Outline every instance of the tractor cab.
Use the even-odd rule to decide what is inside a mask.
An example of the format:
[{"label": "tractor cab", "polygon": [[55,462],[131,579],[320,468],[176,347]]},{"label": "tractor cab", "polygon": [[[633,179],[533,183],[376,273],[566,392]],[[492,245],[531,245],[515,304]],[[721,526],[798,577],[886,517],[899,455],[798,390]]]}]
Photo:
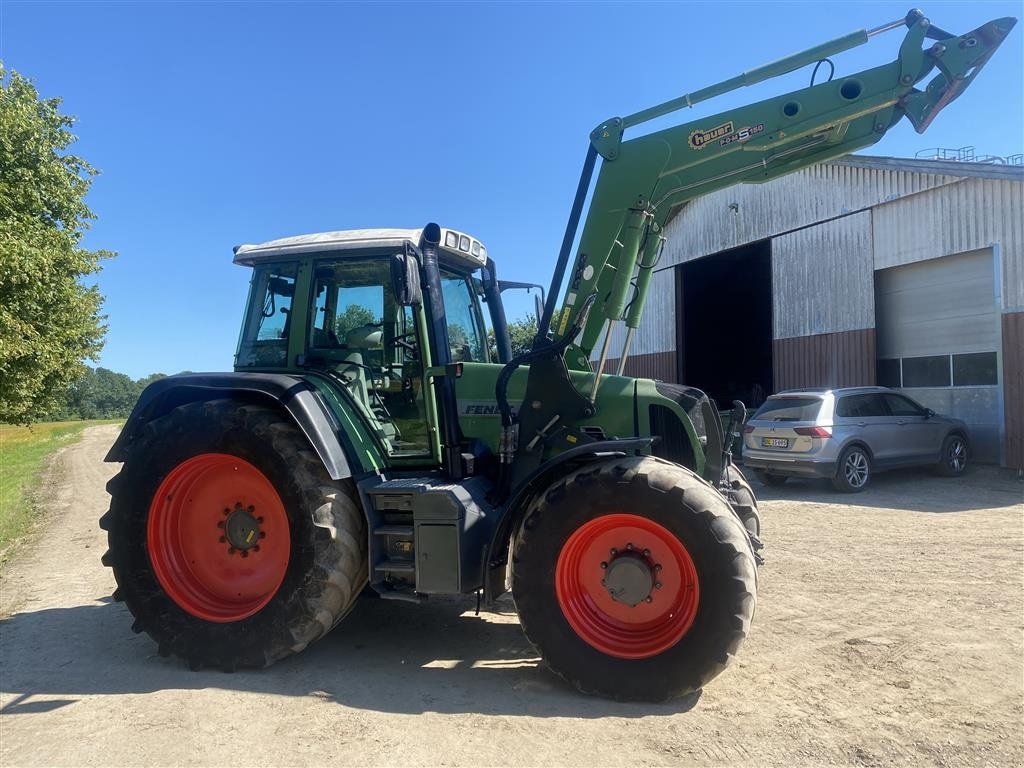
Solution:
[{"label": "tractor cab", "polygon": [[[248,307],[236,354],[235,371],[276,370],[318,372],[345,391],[348,404],[355,409],[387,463],[392,459],[439,459],[434,416],[436,409],[428,384],[429,369],[440,364],[498,362],[497,347],[487,336],[496,323],[481,311],[485,283],[489,281],[487,249],[477,239],[456,230],[442,229],[438,255],[438,272],[444,324],[443,339],[426,319],[419,282],[421,230],[377,229],[332,232],[281,239],[258,245],[242,245],[235,249],[235,263],[253,267]],[[500,302],[490,302],[491,309],[500,308]]]}]

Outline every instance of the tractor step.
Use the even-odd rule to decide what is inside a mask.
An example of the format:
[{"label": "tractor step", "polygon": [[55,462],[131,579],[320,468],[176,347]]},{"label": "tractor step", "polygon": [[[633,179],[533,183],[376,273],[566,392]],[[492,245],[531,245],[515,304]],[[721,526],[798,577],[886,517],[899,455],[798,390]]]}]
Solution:
[{"label": "tractor step", "polygon": [[377,536],[389,536],[412,537],[414,534],[414,525],[402,525],[386,524],[378,526],[373,529],[373,534]]},{"label": "tractor step", "polygon": [[481,561],[488,542],[494,510],[487,498],[493,487],[485,477],[477,476],[455,484],[438,472],[427,474],[368,478],[357,484],[369,519],[371,535],[369,539],[370,586],[383,596],[389,593],[416,595],[443,594],[466,594],[480,587]]},{"label": "tractor step", "polygon": [[415,563],[411,561],[392,560],[388,559],[378,563],[374,567],[375,572],[382,572],[406,574],[415,574]]}]

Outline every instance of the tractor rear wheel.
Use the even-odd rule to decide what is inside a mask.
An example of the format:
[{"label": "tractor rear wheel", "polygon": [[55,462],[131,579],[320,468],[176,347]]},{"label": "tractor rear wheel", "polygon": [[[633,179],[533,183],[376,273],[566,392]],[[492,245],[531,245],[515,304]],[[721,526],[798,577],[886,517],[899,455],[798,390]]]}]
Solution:
[{"label": "tractor rear wheel", "polygon": [[161,655],[178,655],[194,667],[238,668],[266,666],[303,648],[328,632],[349,611],[367,578],[365,522],[350,481],[332,481],[307,440],[293,423],[274,409],[225,400],[186,404],[149,423],[133,447],[120,473],[110,481],[111,507],[99,523],[108,532],[109,552],[103,557],[118,582],[115,599],[123,600],[135,618],[133,631],[146,632],[157,642]]},{"label": "tractor rear wheel", "polygon": [[581,691],[624,700],[659,701],[699,690],[731,662],[748,631],[756,603],[756,566],[748,533],[724,498],[702,479],[683,467],[652,457],[626,457],[585,466],[550,486],[529,509],[514,547],[512,571],[513,596],[524,631],[554,672]]}]

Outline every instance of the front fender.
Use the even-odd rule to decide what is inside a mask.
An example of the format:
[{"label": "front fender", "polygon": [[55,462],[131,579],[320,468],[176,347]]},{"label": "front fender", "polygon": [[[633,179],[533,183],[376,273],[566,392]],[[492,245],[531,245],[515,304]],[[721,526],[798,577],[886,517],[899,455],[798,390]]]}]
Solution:
[{"label": "front fender", "polygon": [[182,374],[157,380],[148,386],[141,395],[119,436],[104,459],[108,462],[123,462],[147,423],[186,403],[225,398],[238,398],[279,408],[287,412],[312,445],[332,479],[337,480],[353,476],[348,453],[341,441],[338,421],[315,388],[303,378],[295,375],[267,373],[241,373]]}]

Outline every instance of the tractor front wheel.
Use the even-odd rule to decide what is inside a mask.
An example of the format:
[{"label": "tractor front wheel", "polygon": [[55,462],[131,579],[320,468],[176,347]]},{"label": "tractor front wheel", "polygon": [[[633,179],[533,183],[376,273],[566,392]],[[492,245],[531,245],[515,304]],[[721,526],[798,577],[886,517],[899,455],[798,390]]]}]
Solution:
[{"label": "tractor front wheel", "polygon": [[332,482],[304,435],[275,409],[225,400],[186,404],[147,424],[119,474],[110,481],[111,507],[99,523],[108,533],[109,550],[103,562],[112,568],[118,586],[114,598],[124,601],[134,617],[133,631],[147,633],[157,642],[161,655],[180,655],[194,668],[264,667],[322,637],[349,611],[367,578],[365,527],[350,481]]},{"label": "tractor front wheel", "polygon": [[581,691],[624,700],[658,701],[697,691],[728,666],[747,633],[756,603],[756,568],[748,532],[718,491],[683,467],[651,457],[629,457],[587,465],[555,483],[540,496],[528,512],[514,547],[512,571],[513,594],[523,629],[551,669]]}]

